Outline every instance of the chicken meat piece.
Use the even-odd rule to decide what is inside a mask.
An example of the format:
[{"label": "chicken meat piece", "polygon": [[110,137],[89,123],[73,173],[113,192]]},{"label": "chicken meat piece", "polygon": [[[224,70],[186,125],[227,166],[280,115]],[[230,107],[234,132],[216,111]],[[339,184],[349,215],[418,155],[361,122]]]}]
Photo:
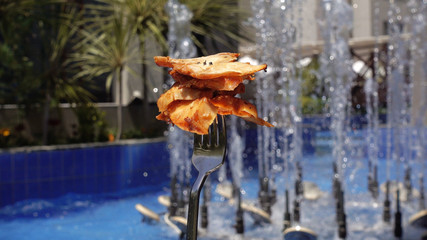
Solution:
[{"label": "chicken meat piece", "polygon": [[214,96],[222,95],[226,95],[235,96],[235,95],[244,93],[246,88],[245,89],[245,85],[242,83],[240,83],[235,89],[231,91],[225,90],[216,91],[214,92]]},{"label": "chicken meat piece", "polygon": [[205,89],[201,90],[201,89],[190,88],[182,85],[178,83],[175,83],[171,88],[160,96],[157,102],[157,106],[158,106],[160,112],[167,110],[168,105],[173,102],[175,101],[184,100],[193,100],[204,97],[211,98],[213,97],[213,90]]},{"label": "chicken meat piece", "polygon": [[203,57],[187,59],[174,59],[169,57],[157,56],[153,58],[158,66],[173,68],[168,72],[176,82],[170,89],[161,95],[157,102],[160,113],[156,118],[173,124],[184,130],[198,134],[203,135],[208,133],[209,126],[213,123],[218,114],[223,115],[228,115],[232,114],[247,120],[263,126],[273,127],[273,125],[258,117],[256,106],[248,102],[234,96],[245,92],[244,80],[254,80],[256,71],[266,70],[267,65],[252,65],[248,63],[236,62],[239,55],[238,53],[220,53]]},{"label": "chicken meat piece", "polygon": [[226,77],[241,77],[245,76],[252,75],[257,72],[262,70],[266,70],[267,66],[266,64],[258,65],[252,65],[248,63],[236,62],[229,62],[227,63],[221,62],[217,63],[213,63],[205,64],[207,63],[185,64],[172,64],[175,71],[181,74],[190,76],[197,79],[210,79]]},{"label": "chicken meat piece", "polygon": [[240,54],[238,53],[220,53],[216,54],[202,57],[185,59],[176,59],[166,56],[158,56],[154,57],[155,63],[159,66],[172,68],[174,63],[175,64],[187,64],[208,63],[213,63],[211,64],[222,62],[235,62]]},{"label": "chicken meat piece", "polygon": [[170,122],[174,124],[183,130],[195,133],[201,135],[208,134],[209,127],[213,122],[216,118],[218,112],[216,107],[210,103],[210,101],[205,97],[194,100],[187,100],[175,101],[170,104],[169,105],[166,111],[163,112],[156,117],[159,120]]},{"label": "chicken meat piece", "polygon": [[229,95],[219,95],[209,100],[214,106],[218,108],[218,114],[223,115],[235,115],[244,119],[255,123],[262,126],[273,127],[273,125],[262,119],[258,117],[256,106],[252,104],[239,98],[234,97]]},{"label": "chicken meat piece", "polygon": [[192,78],[191,76],[183,75],[173,70],[169,72],[176,82],[181,83],[187,87],[203,89],[207,88],[209,89],[225,91],[232,91],[244,81],[242,80],[252,80],[254,79],[252,75],[248,75],[239,77],[225,77],[210,79],[202,79],[204,80]]}]

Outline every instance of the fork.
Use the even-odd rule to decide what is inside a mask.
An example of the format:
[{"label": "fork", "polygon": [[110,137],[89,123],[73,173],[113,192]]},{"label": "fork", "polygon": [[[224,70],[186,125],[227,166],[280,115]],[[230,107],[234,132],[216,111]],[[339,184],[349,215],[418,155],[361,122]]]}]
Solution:
[{"label": "fork", "polygon": [[186,240],[196,240],[197,238],[198,221],[199,201],[200,193],[205,181],[209,175],[223,165],[225,159],[226,149],[226,124],[223,116],[219,115],[209,129],[209,133],[206,135],[202,135],[194,134],[194,145],[192,159],[192,163],[198,172],[198,176],[192,187],[190,195],[188,213],[187,236]]}]

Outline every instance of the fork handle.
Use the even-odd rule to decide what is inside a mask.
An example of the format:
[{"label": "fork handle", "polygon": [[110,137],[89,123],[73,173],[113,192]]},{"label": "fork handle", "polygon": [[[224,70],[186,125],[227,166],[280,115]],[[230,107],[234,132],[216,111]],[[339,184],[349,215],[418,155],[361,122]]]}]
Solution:
[{"label": "fork handle", "polygon": [[187,219],[187,235],[186,240],[195,240],[197,239],[198,227],[198,219],[199,205],[199,201],[201,190],[209,174],[208,173],[204,174],[199,173],[198,177],[197,178],[192,187],[189,200],[189,206]]}]

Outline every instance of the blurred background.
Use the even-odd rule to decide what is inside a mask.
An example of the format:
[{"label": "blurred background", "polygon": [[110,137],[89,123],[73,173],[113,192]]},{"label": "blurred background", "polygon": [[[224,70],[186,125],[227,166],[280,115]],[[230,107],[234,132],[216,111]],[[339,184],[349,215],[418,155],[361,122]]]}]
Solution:
[{"label": "blurred background", "polygon": [[[167,36],[169,19],[165,7],[166,1],[134,0],[104,0],[94,1],[72,0],[65,1],[31,0],[12,1],[2,0],[0,9],[0,148],[34,145],[44,145],[107,141],[134,138],[148,138],[162,136],[167,127],[165,123],[156,120],[157,111],[156,100],[166,88],[167,75],[165,70],[154,65],[152,58],[156,55],[168,55],[168,45]],[[254,18],[250,0],[221,0],[217,1],[197,0],[180,1],[187,5],[193,14],[190,27],[191,37],[197,48],[197,56],[226,51],[241,53],[241,58],[257,59],[256,30],[251,22]],[[353,0],[348,2],[353,9],[353,27],[350,32],[349,46],[353,61],[354,77],[351,92],[354,114],[363,116],[366,112],[363,88],[367,78],[372,77],[374,44],[379,42],[381,53],[387,49],[388,1]],[[295,44],[299,46],[303,66],[302,109],[304,115],[321,114],[322,104],[316,91],[321,79],[312,72],[319,68],[318,55],[322,49],[322,28],[320,28],[323,11],[321,1],[305,0],[301,16],[294,7],[295,18],[289,21],[296,27]],[[386,113],[385,52],[380,60],[379,95],[379,113]],[[420,104],[419,81],[414,77],[413,105]],[[401,16],[404,20],[410,16],[406,1],[395,1],[401,10]],[[246,99],[254,98],[254,84],[249,84]],[[410,25],[401,24],[403,33],[410,31]]]},{"label": "blurred background", "polygon": [[[0,239],[108,239],[182,239],[185,234],[185,224],[169,228],[168,216],[185,218],[189,191],[196,174],[191,162],[193,139],[191,134],[155,118],[158,112],[156,101],[174,82],[166,70],[153,62],[153,56],[170,56],[174,58],[189,58],[224,52],[240,52],[239,61],[268,65],[267,72],[256,73],[256,81],[244,81],[246,90],[241,97],[256,105],[259,116],[273,124],[274,128],[260,127],[232,116],[227,117],[228,144],[226,164],[217,171],[203,190],[203,209],[209,209],[210,226],[205,225],[208,239],[223,239],[237,236],[253,239],[286,239],[288,229],[306,227],[321,239],[416,239],[427,238],[425,189],[427,128],[427,40],[427,0],[78,0],[0,0]],[[154,223],[141,212],[142,203],[158,215]],[[250,205],[256,212],[242,208]]]}]

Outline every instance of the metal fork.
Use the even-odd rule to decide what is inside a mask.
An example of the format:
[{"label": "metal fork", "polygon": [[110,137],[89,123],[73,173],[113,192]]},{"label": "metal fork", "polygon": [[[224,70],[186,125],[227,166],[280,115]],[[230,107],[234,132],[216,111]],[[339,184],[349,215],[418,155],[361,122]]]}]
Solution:
[{"label": "metal fork", "polygon": [[211,173],[223,165],[225,159],[226,149],[226,127],[224,117],[220,114],[210,127],[208,135],[202,135],[194,134],[194,146],[192,158],[192,164],[198,171],[198,176],[192,187],[190,195],[188,212],[187,233],[187,240],[196,240],[197,238],[198,221],[199,201],[200,193],[205,181],[209,175]]}]

